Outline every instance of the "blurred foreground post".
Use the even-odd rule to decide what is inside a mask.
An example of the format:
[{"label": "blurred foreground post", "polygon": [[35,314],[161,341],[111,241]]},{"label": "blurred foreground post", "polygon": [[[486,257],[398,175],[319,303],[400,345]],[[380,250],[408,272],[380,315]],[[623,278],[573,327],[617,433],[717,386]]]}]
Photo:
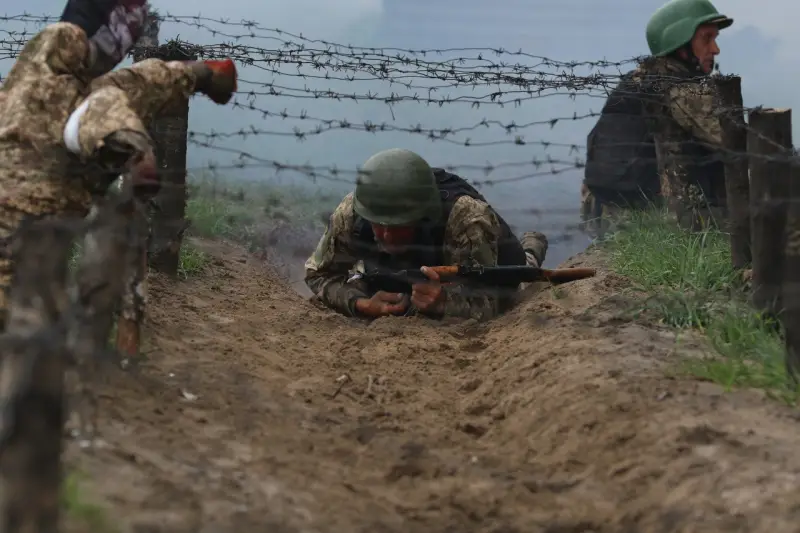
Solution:
[{"label": "blurred foreground post", "polygon": [[728,229],[730,233],[732,264],[735,269],[744,269],[750,266],[752,260],[751,239],[750,197],[750,183],[747,153],[747,132],[744,114],[740,76],[721,76],[716,79],[722,112],[721,120],[725,167],[725,187],[727,199],[728,221]]},{"label": "blurred foreground post", "polygon": [[64,224],[52,219],[25,224],[14,238],[13,248],[17,263],[9,299],[7,330],[0,338],[0,490],[0,532],[5,533],[58,532],[60,498],[62,435],[65,420],[64,375],[69,358],[66,342],[66,330],[62,318],[69,304],[67,289],[68,262],[73,240],[73,232]]},{"label": "blurred foreground post", "polygon": [[756,308],[776,317],[781,309],[781,294],[784,271],[784,252],[787,212],[792,170],[789,158],[792,154],[791,109],[762,109],[749,112],[749,129],[747,142],[750,154],[750,180],[752,229],[751,238],[752,245],[753,273],[752,283],[753,287],[752,301]]},{"label": "blurred foreground post", "polygon": [[148,249],[151,228],[143,205],[137,201],[131,200],[132,208],[126,215],[128,225],[127,234],[125,259],[120,266],[119,272],[124,278],[117,327],[116,347],[123,358],[133,358],[139,354],[141,345],[141,333],[145,316],[147,296],[146,280],[148,272]]},{"label": "blurred foreground post", "polygon": [[781,318],[785,333],[786,349],[786,369],[795,381],[799,381],[800,373],[800,159],[796,159],[792,168],[792,174],[790,188],[791,192],[789,201],[786,234],[785,261],[782,293],[783,309]]},{"label": "blurred foreground post", "polygon": [[[180,252],[183,235],[188,225],[185,218],[187,196],[186,191],[186,168],[189,103],[188,99],[177,106],[167,110],[150,124],[149,128],[156,145],[156,154],[160,169],[162,188],[154,201],[154,207],[151,218],[152,239],[149,262],[154,269],[173,277],[178,275]],[[163,45],[137,49],[134,60],[139,61],[153,57],[166,61],[179,60],[196,60],[198,55],[192,50],[174,40]]]},{"label": "blurred foreground post", "polygon": [[[85,439],[91,439],[96,430],[97,402],[93,388],[96,384],[98,363],[109,360],[109,337],[114,323],[114,312],[122,302],[122,315],[118,323],[118,343],[126,327],[130,327],[137,336],[140,324],[126,322],[126,301],[131,265],[136,265],[141,258],[141,247],[135,244],[141,240],[140,234],[147,229],[147,221],[138,204],[129,193],[104,199],[90,219],[83,241],[84,253],[80,256],[75,276],[77,302],[69,316],[69,349],[77,370],[78,413],[81,433]],[[123,347],[120,351],[127,355]],[[138,336],[134,340],[138,343]]]}]

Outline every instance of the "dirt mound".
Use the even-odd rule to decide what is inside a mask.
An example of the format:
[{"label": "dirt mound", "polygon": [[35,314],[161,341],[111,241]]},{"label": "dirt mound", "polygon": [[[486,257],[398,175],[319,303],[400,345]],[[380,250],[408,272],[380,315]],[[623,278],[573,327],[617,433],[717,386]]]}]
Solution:
[{"label": "dirt mound", "polygon": [[253,232],[252,238],[248,239],[251,243],[251,253],[271,266],[274,273],[285,280],[299,295],[307,298],[313,295],[304,282],[305,271],[304,263],[313,252],[322,234],[322,230],[314,225],[300,225],[288,220],[273,220],[255,225],[249,230]]},{"label": "dirt mound", "polygon": [[[489,325],[442,325],[415,318],[381,319],[370,324],[355,322],[310,305],[262,264],[231,245],[199,243],[217,259],[205,277],[176,284],[153,278],[147,361],[128,373],[111,372],[103,389],[101,430],[105,445],[92,450],[70,445],[69,460],[92,479],[88,495],[111,507],[110,516],[127,531],[383,533],[387,532],[519,533],[796,531],[800,511],[800,456],[795,452],[800,435],[796,414],[752,392],[725,394],[713,385],[667,379],[660,367],[674,358],[675,342],[670,333],[632,322],[619,313],[613,297],[625,281],[608,273],[563,287],[556,293],[543,287],[529,287],[530,298],[515,311]],[[600,260],[590,252],[579,259],[584,264]]]}]

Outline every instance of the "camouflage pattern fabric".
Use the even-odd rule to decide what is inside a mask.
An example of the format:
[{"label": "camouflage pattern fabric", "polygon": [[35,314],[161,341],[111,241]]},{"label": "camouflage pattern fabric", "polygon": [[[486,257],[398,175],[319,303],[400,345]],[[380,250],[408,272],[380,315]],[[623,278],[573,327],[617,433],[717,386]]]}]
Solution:
[{"label": "camouflage pattern fabric", "polygon": [[581,218],[580,229],[593,239],[598,239],[603,237],[611,229],[613,220],[622,214],[628,209],[612,203],[601,202],[584,183],[582,184],[581,191],[580,220]]},{"label": "camouflage pattern fabric", "polygon": [[606,228],[605,225],[608,219],[608,213],[603,214],[607,207],[602,204],[592,193],[590,189],[584,184],[581,185],[580,218],[581,220],[580,229],[585,232],[593,238],[597,238],[602,235]]},{"label": "camouflage pattern fabric", "polygon": [[188,65],[178,62],[144,61],[132,67],[112,72],[92,81],[88,76],[89,44],[84,31],[73,24],[59,22],[46,27],[26,44],[0,89],[0,236],[3,250],[0,254],[0,319],[4,324],[7,292],[13,270],[7,244],[23,219],[59,216],[86,216],[91,205],[91,196],[86,185],[93,180],[97,165],[113,169],[118,161],[103,161],[98,155],[111,134],[117,134],[116,145],[132,144],[131,152],[153,145],[144,125],[176,98],[189,96],[194,88],[194,74]]},{"label": "camouflage pattern fabric", "polygon": [[[347,283],[350,270],[361,257],[356,256],[349,242],[354,228],[353,194],[349,193],[341,202],[332,215],[326,230],[312,255],[305,263],[307,285],[323,304],[348,316],[355,316],[354,299],[371,297],[364,284],[358,281]],[[446,224],[443,248],[445,264],[476,264],[494,267],[497,263],[500,226],[497,217],[489,205],[467,196],[462,196],[455,203]],[[444,285],[445,299],[444,316],[472,319],[483,321],[493,318],[501,312],[500,291],[483,291],[478,295],[461,290],[459,285]],[[537,265],[544,261],[548,243],[541,233],[529,232],[522,239],[529,263]]]},{"label": "camouflage pattern fabric", "polygon": [[722,146],[721,122],[715,112],[718,102],[714,84],[711,80],[697,81],[681,81],[680,76],[685,76],[690,72],[687,66],[675,59],[663,57],[646,60],[638,69],[642,76],[657,78],[663,95],[661,102],[648,103],[649,110],[659,123],[654,134],[661,181],[661,193],[682,226],[696,229],[696,221],[703,220],[707,223],[716,210],[710,206],[701,189],[689,176],[686,167],[686,156],[681,151],[681,144],[693,140],[699,141],[713,148]]}]

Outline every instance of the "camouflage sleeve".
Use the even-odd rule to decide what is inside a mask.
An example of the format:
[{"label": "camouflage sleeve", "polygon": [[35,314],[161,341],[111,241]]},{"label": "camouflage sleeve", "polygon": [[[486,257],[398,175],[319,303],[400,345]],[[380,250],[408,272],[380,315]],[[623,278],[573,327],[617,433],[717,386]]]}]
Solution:
[{"label": "camouflage sleeve", "polygon": [[64,142],[68,149],[85,160],[95,157],[110,135],[114,133],[123,132],[126,140],[136,151],[142,151],[153,147],[153,142],[143,122],[131,105],[126,93],[117,87],[104,87],[90,94],[75,110],[68,119],[63,132]]},{"label": "camouflage sleeve", "polygon": [[312,292],[327,306],[349,316],[356,316],[355,299],[369,297],[365,286],[359,282],[346,283],[350,270],[357,260],[348,249],[349,236],[353,228],[354,217],[352,192],[344,198],[331,216],[325,231],[312,255],[305,263],[305,282]]},{"label": "camouflage sleeve", "polygon": [[703,83],[683,83],[672,86],[667,92],[667,101],[670,114],[679,125],[688,131],[696,138],[706,143],[716,146],[722,146],[721,124],[715,112],[716,101],[714,88],[711,84]]},{"label": "camouflage sleeve", "polygon": [[[496,266],[498,258],[498,245],[501,229],[498,219],[493,210],[485,203],[464,195],[456,201],[449,217],[445,233],[444,256],[448,264],[478,264],[486,266]],[[501,294],[499,289],[470,287],[466,284],[445,285],[445,299],[444,316],[467,318],[483,321],[493,318],[499,314]]]},{"label": "camouflage sleeve", "polygon": [[[46,26],[25,44],[3,83],[3,88],[10,89],[18,82],[24,83],[28,80],[56,75],[80,75],[87,67],[90,56],[90,46],[85,33],[81,28],[73,24],[64,22],[58,22]],[[64,79],[56,80],[63,84]]]},{"label": "camouflage sleeve", "polygon": [[105,88],[115,88],[126,93],[131,109],[148,125],[154,118],[167,113],[170,108],[186,104],[187,99],[194,93],[196,78],[189,64],[181,61],[164,61],[152,58],[136,63],[131,66],[112,71],[94,80],[90,87],[92,92]]}]

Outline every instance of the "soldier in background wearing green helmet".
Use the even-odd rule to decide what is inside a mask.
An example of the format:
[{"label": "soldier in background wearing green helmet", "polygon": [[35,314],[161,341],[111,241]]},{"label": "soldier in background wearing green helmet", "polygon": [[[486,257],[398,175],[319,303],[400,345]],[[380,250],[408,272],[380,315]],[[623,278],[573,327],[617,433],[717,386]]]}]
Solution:
[{"label": "soldier in background wearing green helmet", "polygon": [[[548,246],[544,235],[537,232],[525,233],[521,241],[516,238],[508,225],[473,187],[460,177],[441,169],[433,168],[416,153],[401,149],[391,149],[377,153],[365,162],[354,192],[347,194],[334,212],[315,251],[305,264],[307,285],[323,304],[347,316],[375,318],[383,316],[405,314],[412,308],[424,315],[436,318],[453,317],[489,320],[507,309],[518,286],[484,287],[473,290],[462,285],[443,285],[427,266],[463,264],[498,265],[542,265]],[[430,281],[413,285],[411,296],[388,292],[359,280],[347,283],[358,262],[391,269],[422,269]]]},{"label": "soldier in background wearing green helmet", "polygon": [[709,0],[671,0],[656,11],[647,25],[646,38],[652,55],[639,66],[639,77],[650,95],[645,104],[648,115],[655,121],[654,134],[660,179],[661,194],[683,227],[695,230],[724,220],[725,210],[724,168],[720,152],[722,142],[715,87],[709,76],[714,70],[716,56],[720,51],[716,41],[719,31],[732,25],[732,19],[718,12]]}]

